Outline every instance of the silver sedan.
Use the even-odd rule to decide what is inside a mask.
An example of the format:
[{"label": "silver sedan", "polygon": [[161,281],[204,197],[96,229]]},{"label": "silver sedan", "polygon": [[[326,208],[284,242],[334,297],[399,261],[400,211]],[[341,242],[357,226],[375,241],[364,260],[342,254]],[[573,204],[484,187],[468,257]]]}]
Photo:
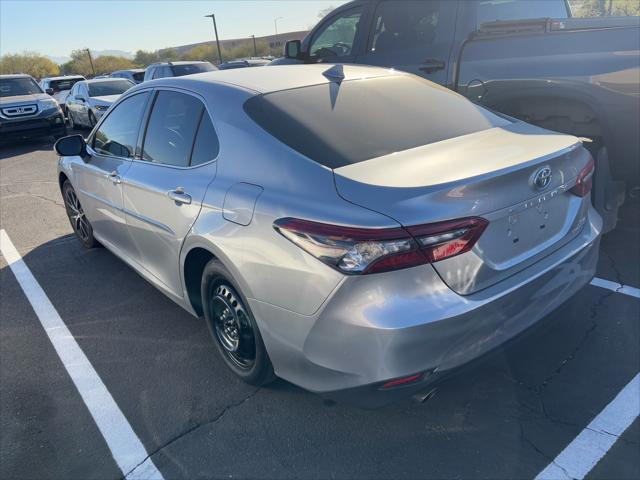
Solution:
[{"label": "silver sedan", "polygon": [[426,394],[446,375],[519,334],[556,308],[592,279],[598,256],[601,220],[589,201],[594,162],[577,138],[541,129],[489,111],[444,88],[409,74],[372,67],[308,65],[266,69],[237,69],[146,82],[128,91],[106,114],[86,139],[75,135],[58,141],[59,181],[71,224],[82,244],[89,248],[102,244],[191,314],[204,318],[222,360],[237,375],[251,384],[265,384],[278,376],[313,392],[367,406],[377,406],[413,393]]},{"label": "silver sedan", "polygon": [[135,85],[132,81],[125,79],[114,79],[106,77],[97,79],[80,81],[75,84],[69,93],[66,102],[67,118],[71,128],[76,128],[88,127],[93,128],[103,114],[122,94]]}]

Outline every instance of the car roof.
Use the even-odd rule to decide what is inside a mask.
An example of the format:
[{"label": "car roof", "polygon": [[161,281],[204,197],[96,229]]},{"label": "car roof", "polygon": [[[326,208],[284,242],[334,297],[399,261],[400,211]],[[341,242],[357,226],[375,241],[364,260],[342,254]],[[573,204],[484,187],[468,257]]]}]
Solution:
[{"label": "car roof", "polygon": [[2,74],[4,75],[0,75],[0,78],[4,79],[13,78],[33,78],[33,77],[27,74]]},{"label": "car roof", "polygon": [[84,79],[84,77],[80,75],[63,75],[65,76],[61,76],[47,77],[43,78],[43,80],[60,80],[73,78],[77,78]]},{"label": "car roof", "polygon": [[159,62],[149,65],[150,66],[156,66],[175,65],[189,65],[194,64],[209,63],[211,62],[203,61],[199,61],[195,60],[193,61],[175,61]]},{"label": "car roof", "polygon": [[321,64],[312,64],[310,65],[292,65],[270,66],[262,68],[247,68],[223,70],[219,70],[180,77],[171,77],[144,82],[144,85],[166,85],[180,87],[190,85],[195,88],[201,88],[210,83],[224,84],[230,86],[259,93],[266,93],[327,83],[331,81],[331,74],[341,73],[344,77],[342,81],[392,76],[407,75],[409,74],[395,70],[361,65]]},{"label": "car roof", "polygon": [[144,72],[146,70],[143,68],[133,68],[131,69],[125,69],[114,71],[110,74],[129,72],[134,73]]},{"label": "car roof", "polygon": [[130,80],[122,78],[101,77],[103,78],[98,78],[87,80],[85,80],[85,83],[90,84],[100,83],[119,82],[125,81],[126,82],[130,82]]}]

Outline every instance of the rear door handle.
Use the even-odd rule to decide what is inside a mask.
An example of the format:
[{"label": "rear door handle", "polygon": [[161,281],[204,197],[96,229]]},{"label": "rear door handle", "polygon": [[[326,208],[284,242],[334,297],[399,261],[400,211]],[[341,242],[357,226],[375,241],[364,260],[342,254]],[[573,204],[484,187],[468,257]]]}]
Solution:
[{"label": "rear door handle", "polygon": [[179,187],[166,193],[169,198],[177,203],[184,204],[191,204],[192,198],[190,195],[185,193],[183,187]]},{"label": "rear door handle", "polygon": [[106,174],[105,176],[115,184],[120,184],[121,182],[121,177],[116,173],[118,172],[114,171],[109,174]]},{"label": "rear door handle", "polygon": [[423,66],[418,68],[426,73],[432,73],[444,69],[446,65],[445,62],[437,59],[427,59],[423,62]]}]

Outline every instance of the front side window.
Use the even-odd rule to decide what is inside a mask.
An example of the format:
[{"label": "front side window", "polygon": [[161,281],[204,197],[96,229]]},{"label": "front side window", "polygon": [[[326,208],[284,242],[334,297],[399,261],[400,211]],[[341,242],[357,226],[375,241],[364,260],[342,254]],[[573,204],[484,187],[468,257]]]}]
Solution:
[{"label": "front side window", "polygon": [[309,53],[313,58],[330,60],[336,58],[348,56],[351,54],[356,36],[362,12],[362,8],[357,8],[343,13],[343,14],[329,21],[311,42]]},{"label": "front side window", "polygon": [[146,130],[142,158],[147,161],[167,165],[185,167],[189,166],[189,161],[197,128],[201,118],[204,107],[201,101],[191,95],[172,91],[160,91],[156,97]]},{"label": "front side window", "polygon": [[146,104],[148,96],[148,92],[144,92],[132,96],[124,100],[113,108],[106,119],[101,124],[93,139],[93,147],[96,152],[103,155],[127,158],[133,158],[135,154],[135,147],[137,142],[139,127]]},{"label": "front side window", "polygon": [[84,81],[83,83],[79,83],[76,90],[76,96],[81,97],[86,99],[86,89],[84,86]]},{"label": "front side window", "polygon": [[377,10],[374,25],[374,31],[369,44],[368,51],[372,53],[382,53],[402,51],[419,46],[429,45],[435,42],[440,10],[442,2],[437,0],[410,0],[390,1],[381,2]]}]

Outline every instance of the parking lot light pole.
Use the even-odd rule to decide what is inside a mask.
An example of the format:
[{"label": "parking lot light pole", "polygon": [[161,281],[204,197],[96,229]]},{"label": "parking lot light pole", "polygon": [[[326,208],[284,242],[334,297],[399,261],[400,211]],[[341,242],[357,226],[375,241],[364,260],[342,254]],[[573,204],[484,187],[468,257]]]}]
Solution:
[{"label": "parking lot light pole", "polygon": [[91,55],[89,48],[85,49],[88,55],[88,56],[92,70],[94,77],[96,73],[95,70]]},{"label": "parking lot light pole", "polygon": [[277,21],[284,18],[285,17],[278,17],[274,19],[274,24],[275,30],[276,42],[277,40],[278,32],[277,25]]},{"label": "parking lot light pole", "polygon": [[257,49],[255,35],[251,35],[252,39],[253,39],[254,53],[254,57],[257,57]]},{"label": "parking lot light pole", "polygon": [[204,16],[212,18],[217,48],[219,60],[219,64],[223,63],[222,58],[220,44],[217,29],[215,14],[211,13],[213,14],[207,15]]}]

